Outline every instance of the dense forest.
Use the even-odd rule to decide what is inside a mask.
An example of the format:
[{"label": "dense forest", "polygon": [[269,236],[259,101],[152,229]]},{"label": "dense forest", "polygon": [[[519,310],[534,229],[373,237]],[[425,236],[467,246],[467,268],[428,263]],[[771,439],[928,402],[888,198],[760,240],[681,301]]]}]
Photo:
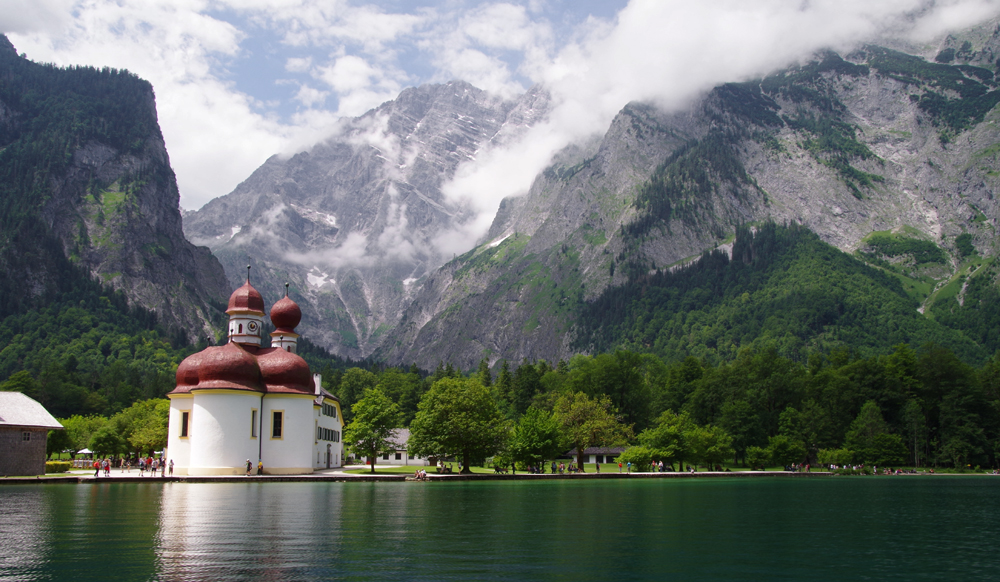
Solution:
[{"label": "dense forest", "polygon": [[[885,353],[889,347],[904,343],[917,346],[932,342],[948,348],[969,364],[981,364],[1000,347],[995,334],[985,325],[996,318],[997,294],[991,277],[976,277],[970,302],[948,304],[948,312],[933,320],[923,316],[896,276],[827,245],[804,226],[767,223],[754,230],[746,226],[738,228],[731,254],[718,250],[707,252],[698,260],[683,268],[633,276],[626,284],[606,290],[595,302],[584,305],[577,321],[576,348],[597,353],[621,347],[654,354],[671,363],[693,356],[714,364],[734,359],[744,347],[771,346],[784,356],[803,362],[814,352],[823,353],[846,347],[865,357]],[[962,330],[967,327],[980,330],[967,336]]]}]

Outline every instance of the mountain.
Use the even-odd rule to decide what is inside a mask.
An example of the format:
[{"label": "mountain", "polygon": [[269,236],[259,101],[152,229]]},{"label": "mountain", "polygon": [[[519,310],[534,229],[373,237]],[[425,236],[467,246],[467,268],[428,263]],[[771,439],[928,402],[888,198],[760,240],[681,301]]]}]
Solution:
[{"label": "mountain", "polygon": [[535,89],[515,101],[502,100],[463,82],[415,87],[359,118],[346,120],[332,139],[287,158],[273,156],[232,192],[212,201],[199,210],[185,214],[184,232],[192,243],[209,246],[225,267],[230,283],[239,284],[246,275],[246,264],[253,264],[253,283],[267,296],[279,296],[290,281],[292,296],[303,309],[302,335],[344,357],[365,357],[381,344],[386,332],[394,328],[417,288],[448,256],[441,256],[436,239],[468,222],[474,216],[468,205],[447,198],[440,189],[462,163],[493,147],[501,147],[534,123],[548,108],[548,95]]},{"label": "mountain", "polygon": [[7,275],[0,284],[0,318],[46,307],[72,289],[88,288],[90,278],[122,294],[131,308],[156,314],[151,321],[193,341],[214,336],[229,288],[219,263],[207,249],[191,245],[183,236],[176,184],[156,117],[154,94],[149,83],[125,71],[79,67],[62,68],[34,63],[19,55],[6,37],[0,36],[0,264]]},{"label": "mountain", "polygon": [[[610,290],[677,268],[716,247],[730,253],[736,229],[742,224],[791,223],[807,227],[823,241],[858,257],[898,280],[912,301],[913,317],[919,312],[933,318],[935,301],[962,297],[971,276],[996,276],[987,266],[997,250],[995,233],[1000,212],[994,194],[1000,175],[998,91],[993,54],[1000,54],[1000,29],[991,24],[988,33],[949,39],[964,50],[928,58],[870,45],[843,55],[827,51],[802,65],[754,81],[721,85],[685,111],[666,114],[647,104],[631,103],[619,113],[602,139],[589,147],[575,146],[537,177],[527,196],[503,202],[484,244],[450,262],[428,278],[376,356],[393,363],[413,362],[430,368],[443,359],[469,370],[481,359],[558,359],[597,346],[581,344],[581,317]],[[619,343],[600,343],[601,350],[628,342],[619,337]],[[755,338],[747,337],[734,344],[736,349]]]}]

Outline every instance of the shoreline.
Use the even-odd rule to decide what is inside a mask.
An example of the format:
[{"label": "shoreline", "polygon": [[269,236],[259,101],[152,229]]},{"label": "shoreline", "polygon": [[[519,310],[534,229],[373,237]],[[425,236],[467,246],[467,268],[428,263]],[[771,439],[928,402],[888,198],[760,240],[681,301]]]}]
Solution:
[{"label": "shoreline", "polygon": [[493,474],[427,474],[427,481],[417,481],[409,474],[388,475],[352,474],[340,471],[333,473],[326,473],[295,475],[283,475],[241,476],[235,475],[213,476],[177,476],[155,477],[124,476],[96,477],[92,475],[62,475],[0,478],[0,484],[88,484],[111,483],[160,483],[167,482],[190,483],[287,482],[410,482],[417,483],[463,481],[512,481],[601,479],[671,479],[780,477],[789,478],[830,477],[833,473],[820,471],[807,473],[775,471],[700,472],[632,473],[533,474],[527,473],[511,475]]},{"label": "shoreline", "polygon": [[[508,481],[606,479],[693,479],[716,478],[762,478],[770,477],[793,478],[828,477],[857,477],[865,475],[836,475],[829,471],[799,472],[769,471],[700,472],[634,473],[532,474],[528,473],[509,475],[478,473],[474,474],[427,474],[427,481],[416,481],[411,474],[391,474],[387,475],[355,474],[338,471],[334,472],[296,475],[256,475],[190,476],[140,477],[135,474],[122,476],[98,477],[91,475],[54,475],[30,477],[0,477],[0,487],[4,484],[88,484],[111,483],[162,483],[166,482],[189,483],[235,483],[264,482],[277,483],[300,482],[411,482],[416,483],[466,481]],[[950,477],[997,476],[986,473],[920,473],[916,474],[888,475],[888,477]],[[870,475],[866,477],[887,477],[884,475]]]}]

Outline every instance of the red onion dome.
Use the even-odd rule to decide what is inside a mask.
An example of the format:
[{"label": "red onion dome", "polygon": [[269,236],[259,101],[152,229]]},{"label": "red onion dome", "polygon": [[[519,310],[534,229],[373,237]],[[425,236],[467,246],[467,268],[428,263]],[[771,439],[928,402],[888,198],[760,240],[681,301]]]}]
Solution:
[{"label": "red onion dome", "polygon": [[272,322],[276,327],[276,331],[290,333],[294,333],[294,328],[298,325],[301,320],[302,315],[299,306],[286,295],[272,306],[270,313],[270,318]]},{"label": "red onion dome", "polygon": [[175,375],[177,386],[197,386],[198,382],[198,371],[203,359],[203,352],[198,352],[187,357],[179,365]]},{"label": "red onion dome", "polygon": [[233,342],[220,346],[206,348],[198,355],[202,356],[198,371],[198,383],[197,388],[223,388],[243,390],[263,391],[260,368],[255,357],[241,346]]},{"label": "red onion dome", "polygon": [[297,355],[279,348],[267,348],[258,353],[257,360],[259,364],[264,383],[268,392],[292,392],[313,394],[314,389],[312,376],[308,364],[304,359]]},{"label": "red onion dome", "polygon": [[260,293],[247,281],[244,285],[234,291],[230,297],[226,313],[251,311],[252,312],[259,312],[262,316],[264,313],[264,302]]}]

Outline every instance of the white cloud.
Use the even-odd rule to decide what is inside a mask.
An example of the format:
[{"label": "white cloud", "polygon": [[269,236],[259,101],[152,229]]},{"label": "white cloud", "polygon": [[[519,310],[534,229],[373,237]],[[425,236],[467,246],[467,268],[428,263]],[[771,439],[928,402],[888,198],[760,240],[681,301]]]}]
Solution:
[{"label": "white cloud", "polygon": [[[581,29],[586,34],[546,61],[534,60],[526,70],[551,91],[554,106],[547,121],[531,129],[518,144],[486,154],[460,168],[453,180],[443,190],[453,200],[470,202],[480,213],[475,220],[439,237],[440,243],[460,253],[471,247],[487,230],[501,198],[525,194],[536,176],[562,147],[606,130],[614,116],[630,101],[654,102],[667,109],[678,109],[719,83],[743,80],[781,68],[824,48],[844,49],[864,41],[873,40],[886,31],[930,35],[977,23],[1000,12],[1000,3],[995,0],[953,0],[931,3],[921,0],[812,0],[796,4],[781,0],[715,0],[709,3],[686,0],[632,0],[618,15],[614,24],[591,19]],[[462,69],[463,58],[450,58],[446,64],[453,69]],[[497,37],[484,32],[479,35],[486,41]]]}]

